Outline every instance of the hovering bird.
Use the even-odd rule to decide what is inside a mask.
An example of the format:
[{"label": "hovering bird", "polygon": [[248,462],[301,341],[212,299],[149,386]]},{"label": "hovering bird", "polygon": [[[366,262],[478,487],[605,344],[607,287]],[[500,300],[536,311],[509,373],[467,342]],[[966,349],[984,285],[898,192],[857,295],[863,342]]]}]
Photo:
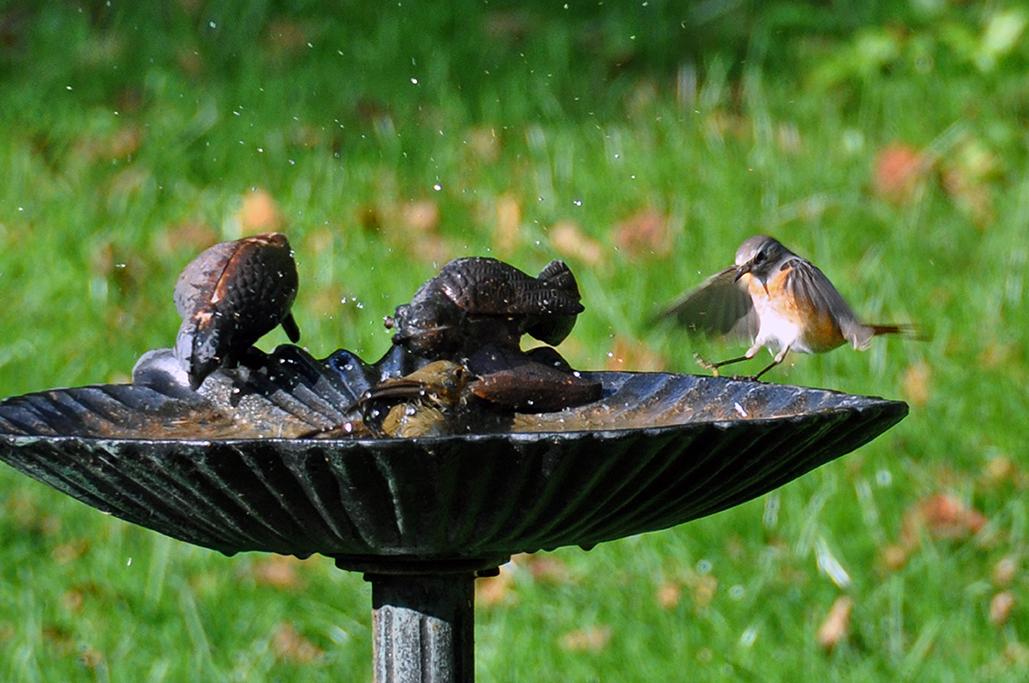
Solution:
[{"label": "hovering bird", "polygon": [[184,366],[191,388],[196,389],[208,374],[221,367],[233,367],[260,337],[281,324],[290,340],[297,343],[300,333],[290,310],[296,295],[298,284],[297,270],[287,238],[282,233],[268,233],[214,245],[197,256],[180,274],[174,292],[175,303],[182,320],[175,347],[175,355]]},{"label": "hovering bird", "polygon": [[735,265],[712,276],[657,315],[658,319],[673,318],[692,332],[749,340],[751,344],[744,355],[715,363],[696,357],[701,365],[717,374],[720,367],[753,358],[761,348],[767,347],[774,357],[772,362],[751,379],[757,379],[784,361],[790,352],[821,353],[849,343],[856,349],[865,349],[876,335],[912,332],[912,326],[862,323],[831,282],[814,264],[792,252],[771,236],[757,235],[745,240],[736,252]]}]

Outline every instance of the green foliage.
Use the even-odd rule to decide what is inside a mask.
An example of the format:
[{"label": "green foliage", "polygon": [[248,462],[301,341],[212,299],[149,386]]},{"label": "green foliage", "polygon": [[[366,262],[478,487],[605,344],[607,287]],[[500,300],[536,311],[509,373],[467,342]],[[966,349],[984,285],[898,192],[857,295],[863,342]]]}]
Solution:
[{"label": "green foliage", "polygon": [[[9,3],[0,10],[0,288],[0,395],[124,379],[142,350],[171,344],[178,323],[170,296],[177,272],[207,244],[262,226],[286,230],[296,250],[302,282],[296,311],[307,348],[320,357],[343,345],[373,359],[389,345],[381,321],[447,258],[488,252],[531,271],[560,253],[579,277],[587,310],[562,351],[580,368],[655,363],[692,373],[694,351],[717,357],[739,351],[646,323],[656,309],[728,262],[740,240],[767,231],[820,264],[862,314],[876,321],[918,321],[931,332],[931,341],[883,340],[870,351],[797,358],[768,379],[910,399],[912,415],[881,439],[763,499],[674,530],[540,556],[562,568],[548,574],[526,560],[512,570],[499,603],[479,605],[477,656],[483,680],[724,680],[1025,680],[1029,666],[1026,487],[1029,216],[1029,54],[1025,10],[1015,2],[805,3],[790,2],[484,3],[447,3],[196,3]],[[0,680],[366,680],[371,676],[367,585],[322,559],[277,568],[261,557],[223,558],[103,516],[4,467],[0,478]],[[919,507],[939,492],[986,517],[977,534],[960,524],[953,540]],[[817,643],[817,630],[840,595],[854,600],[848,635],[828,652]],[[642,214],[657,215],[668,233],[651,244],[639,234]],[[991,622],[991,600],[1007,591],[1016,603],[1002,623]],[[286,340],[278,331],[260,343],[266,349]]]}]

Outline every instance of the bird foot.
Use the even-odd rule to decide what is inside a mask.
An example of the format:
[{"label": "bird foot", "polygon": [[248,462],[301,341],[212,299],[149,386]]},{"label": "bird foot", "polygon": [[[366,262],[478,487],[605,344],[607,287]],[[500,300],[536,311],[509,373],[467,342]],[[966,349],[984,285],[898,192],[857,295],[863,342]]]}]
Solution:
[{"label": "bird foot", "polygon": [[694,353],[694,361],[703,368],[712,372],[713,377],[718,377],[720,376],[717,364],[711,362],[706,360],[698,353]]}]

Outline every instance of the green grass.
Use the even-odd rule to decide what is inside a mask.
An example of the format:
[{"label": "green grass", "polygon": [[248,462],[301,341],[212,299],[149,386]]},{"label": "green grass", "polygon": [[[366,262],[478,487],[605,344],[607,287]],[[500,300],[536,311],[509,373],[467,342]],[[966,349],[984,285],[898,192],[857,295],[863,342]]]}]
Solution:
[{"label": "green grass", "polygon": [[[674,530],[546,555],[564,568],[550,581],[516,567],[504,602],[477,609],[477,669],[482,680],[694,680],[1023,680],[1029,673],[1029,535],[1027,531],[1029,180],[1029,36],[1020,4],[850,3],[570,3],[473,3],[348,7],[333,13],[316,3],[192,3],[137,9],[122,3],[7,4],[0,11],[0,285],[0,395],[124,379],[142,350],[170,344],[178,325],[170,294],[178,271],[209,241],[241,235],[240,206],[255,187],[273,196],[300,263],[301,288],[296,311],[307,347],[318,356],[344,346],[373,359],[389,345],[381,321],[448,257],[492,253],[530,271],[563,254],[578,275],[587,310],[562,350],[577,366],[598,369],[623,352],[630,367],[653,355],[668,369],[695,372],[691,354],[734,355],[740,349],[693,341],[645,322],[654,310],[729,261],[742,238],[766,230],[818,263],[868,319],[918,321],[932,333],[931,341],[880,340],[871,351],[796,358],[768,379],[913,400],[910,417],[874,443],[759,500]],[[0,468],[0,681],[367,680],[370,676],[368,585],[320,557],[297,566],[286,582],[264,582],[261,555],[225,559],[99,514],[5,467]],[[947,493],[986,515],[984,530],[949,541],[926,533],[902,567],[886,568],[882,553],[899,539],[905,513],[934,493]],[[877,153],[895,142],[932,153],[933,166],[900,202],[876,193],[872,174]],[[619,224],[647,208],[668,218],[668,252],[612,247]],[[855,601],[848,637],[827,654],[815,634],[834,600],[844,594]],[[602,246],[597,264],[560,251],[552,227],[568,220]],[[437,231],[423,238],[403,217],[412,202],[429,202],[440,212]],[[324,654],[306,663],[299,647],[275,648],[285,622]],[[1005,589],[1017,600],[1004,624],[990,622],[990,601]],[[838,587],[818,565],[829,554],[846,570],[850,584]],[[584,651],[566,647],[568,632],[609,633]],[[517,205],[513,246],[498,237],[499,215]],[[996,577],[998,562],[1014,558],[1018,568],[1010,583]],[[660,587],[682,587],[679,603],[661,606]],[[267,349],[285,340],[276,332],[260,344]]]}]

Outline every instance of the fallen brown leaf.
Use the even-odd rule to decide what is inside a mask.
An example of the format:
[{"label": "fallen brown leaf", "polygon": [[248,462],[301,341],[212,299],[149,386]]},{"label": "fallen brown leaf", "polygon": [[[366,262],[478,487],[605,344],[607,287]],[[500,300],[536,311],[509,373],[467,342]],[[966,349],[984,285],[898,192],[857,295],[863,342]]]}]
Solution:
[{"label": "fallen brown leaf", "polygon": [[987,462],[981,478],[983,484],[988,487],[996,487],[1009,484],[1016,486],[1022,485],[1023,473],[1015,462],[1009,457],[1005,455],[997,455],[990,458]]},{"label": "fallen brown leaf", "polygon": [[718,580],[710,574],[695,574],[688,578],[686,583],[690,591],[695,608],[702,609],[708,607],[713,600],[717,592],[718,584]]},{"label": "fallen brown leaf", "polygon": [[61,655],[67,655],[73,653],[75,646],[75,642],[70,632],[63,627],[54,625],[48,625],[41,628],[41,633],[44,639]]},{"label": "fallen brown leaf", "polygon": [[319,317],[327,317],[339,315],[345,311],[352,312],[352,307],[344,307],[343,301],[347,294],[340,283],[334,282],[328,285],[321,287],[310,293],[305,298],[304,305],[309,312]]},{"label": "fallen brown leaf", "polygon": [[155,248],[163,254],[167,255],[178,252],[197,253],[219,241],[219,234],[214,228],[204,222],[196,221],[187,221],[169,227],[159,233],[155,239]]},{"label": "fallen brown leaf", "polygon": [[132,156],[137,153],[142,144],[143,138],[143,129],[135,125],[128,125],[117,130],[111,137],[106,140],[105,156],[109,159],[120,159]]},{"label": "fallen brown leaf", "polygon": [[572,578],[571,573],[566,563],[556,557],[539,554],[532,554],[525,559],[524,565],[535,581],[542,583],[559,584],[568,584]]},{"label": "fallen brown leaf", "polygon": [[662,356],[641,341],[630,339],[616,334],[611,352],[608,354],[604,369],[615,371],[642,371],[653,372],[665,370],[666,362]]},{"label": "fallen brown leaf", "polygon": [[995,218],[993,199],[993,194],[989,186],[975,180],[960,168],[950,168],[943,171],[941,178],[944,190],[954,199],[957,206],[969,216],[978,228],[984,229],[993,223]]},{"label": "fallen brown leaf", "polygon": [[80,558],[86,554],[90,548],[90,543],[88,539],[82,538],[69,541],[56,546],[51,552],[51,558],[59,565],[67,564]]},{"label": "fallen brown leaf", "polygon": [[932,375],[930,366],[924,361],[918,361],[907,368],[904,373],[902,381],[902,393],[907,400],[914,405],[920,407],[924,406],[928,403],[931,394],[930,389]]},{"label": "fallen brown leaf", "polygon": [[358,210],[357,224],[364,230],[376,232],[381,231],[383,224],[383,219],[380,211],[377,206],[370,204],[364,204]]},{"label": "fallen brown leaf", "polygon": [[485,164],[492,164],[499,158],[500,148],[500,141],[494,128],[473,128],[467,134],[468,145],[478,160]]},{"label": "fallen brown leaf", "polygon": [[708,136],[723,140],[727,135],[741,141],[751,138],[753,127],[750,119],[744,116],[715,108],[705,119],[704,124],[705,130]]},{"label": "fallen brown leaf", "polygon": [[923,179],[931,164],[926,156],[912,146],[902,143],[893,143],[880,150],[874,162],[873,177],[873,188],[877,195],[886,200],[899,205],[911,199],[919,183]]},{"label": "fallen brown leaf", "polygon": [[87,646],[80,651],[79,660],[85,667],[91,670],[94,670],[100,667],[104,664],[104,656],[100,651],[93,647]]},{"label": "fallen brown leaf", "polygon": [[902,540],[909,546],[917,545],[920,534],[923,530],[931,537],[937,539],[965,539],[977,533],[986,525],[986,517],[951,494],[936,494],[919,502],[914,508],[908,510],[903,517]]},{"label": "fallen brown leaf", "polygon": [[305,48],[308,41],[307,34],[304,27],[300,24],[290,19],[279,18],[269,21],[266,32],[266,41],[272,52],[283,53],[297,52]]},{"label": "fallen brown leaf", "polygon": [[1018,574],[1019,560],[1014,556],[1009,555],[999,560],[994,566],[992,576],[994,584],[999,587],[1006,587],[1011,585]]},{"label": "fallen brown leaf", "polygon": [[268,191],[259,188],[244,194],[240,209],[237,214],[243,235],[249,235],[278,230],[283,226],[283,220],[277,203]]},{"label": "fallen brown leaf", "polygon": [[440,212],[438,204],[429,198],[410,202],[404,205],[401,211],[402,221],[405,228],[423,234],[436,233],[440,220]]},{"label": "fallen brown leaf", "polygon": [[272,637],[272,647],[276,655],[280,660],[284,660],[299,664],[307,664],[320,659],[324,656],[324,651],[298,632],[293,625],[287,622],[283,622],[278,625]]},{"label": "fallen brown leaf", "polygon": [[848,636],[853,604],[853,600],[847,596],[840,596],[834,602],[819,629],[817,635],[817,641],[820,647],[827,651],[831,651]]},{"label": "fallen brown leaf", "polygon": [[1016,603],[1014,594],[1010,591],[1003,591],[994,595],[990,602],[989,613],[989,618],[991,623],[997,626],[1003,625],[1007,623],[1014,608]]},{"label": "fallen brown leaf", "polygon": [[572,652],[599,652],[606,648],[612,637],[612,630],[610,626],[594,626],[569,632],[563,635],[560,640],[561,649]]},{"label": "fallen brown leaf", "polygon": [[898,544],[890,544],[881,549],[880,555],[880,559],[884,568],[889,571],[896,571],[902,568],[907,562],[909,553],[905,546]]},{"label": "fallen brown leaf", "polygon": [[1029,663],[1029,647],[1017,641],[1011,641],[1004,648],[1003,656],[1007,663],[1019,666]]},{"label": "fallen brown leaf", "polygon": [[143,130],[137,125],[125,125],[107,135],[99,136],[86,136],[81,138],[75,143],[71,153],[74,158],[86,164],[90,165],[100,162],[109,162],[129,157],[135,154],[141,146],[143,138]]},{"label": "fallen brown leaf", "polygon": [[250,574],[258,585],[266,586],[282,590],[290,590],[303,588],[304,583],[298,571],[298,567],[302,564],[301,560],[291,556],[277,555],[272,554],[262,558],[254,562],[249,568]]},{"label": "fallen brown leaf", "polygon": [[648,208],[634,214],[617,225],[614,230],[614,242],[619,249],[633,257],[644,257],[667,256],[672,250],[672,236],[669,217],[653,208]]},{"label": "fallen brown leaf", "polygon": [[500,566],[500,571],[496,576],[480,578],[475,581],[475,604],[487,608],[493,607],[503,604],[509,604],[515,601],[516,595],[513,590],[514,586],[513,572],[510,566]]},{"label": "fallen brown leaf", "polygon": [[551,247],[562,256],[578,260],[589,266],[598,266],[605,260],[605,248],[601,243],[585,234],[577,223],[571,220],[562,220],[553,225],[549,231]]},{"label": "fallen brown leaf", "polygon": [[195,46],[188,45],[177,49],[175,57],[176,63],[181,71],[187,76],[191,78],[198,78],[203,72],[205,65],[199,51]]},{"label": "fallen brown leaf", "polygon": [[496,226],[493,236],[493,247],[501,255],[509,255],[517,249],[521,241],[521,230],[522,212],[520,203],[514,195],[506,194],[498,198],[496,204]]},{"label": "fallen brown leaf", "polygon": [[994,369],[1008,364],[1014,360],[1018,350],[1017,346],[1012,342],[1002,343],[994,340],[985,344],[984,348],[977,358],[978,362],[983,368],[990,369]]},{"label": "fallen brown leaf", "polygon": [[801,135],[797,126],[792,123],[780,123],[776,129],[776,141],[780,150],[788,154],[798,154],[803,148]]},{"label": "fallen brown leaf", "polygon": [[74,613],[81,611],[84,601],[84,595],[80,590],[72,589],[62,593],[60,600],[60,604],[62,608],[69,612]]},{"label": "fallen brown leaf", "polygon": [[674,609],[680,603],[682,595],[682,587],[678,582],[672,581],[665,581],[658,587],[655,597],[658,604],[661,608],[668,610]]},{"label": "fallen brown leaf", "polygon": [[900,569],[919,546],[923,535],[936,539],[962,540],[978,533],[985,526],[987,519],[981,513],[950,494],[937,494],[924,499],[913,505],[904,513],[898,542],[886,546],[881,550],[880,559],[884,568],[889,571]]},{"label": "fallen brown leaf", "polygon": [[482,27],[486,37],[491,42],[499,42],[503,44],[511,44],[519,42],[527,36],[535,25],[531,14],[522,9],[505,9],[490,11],[483,20]]}]

